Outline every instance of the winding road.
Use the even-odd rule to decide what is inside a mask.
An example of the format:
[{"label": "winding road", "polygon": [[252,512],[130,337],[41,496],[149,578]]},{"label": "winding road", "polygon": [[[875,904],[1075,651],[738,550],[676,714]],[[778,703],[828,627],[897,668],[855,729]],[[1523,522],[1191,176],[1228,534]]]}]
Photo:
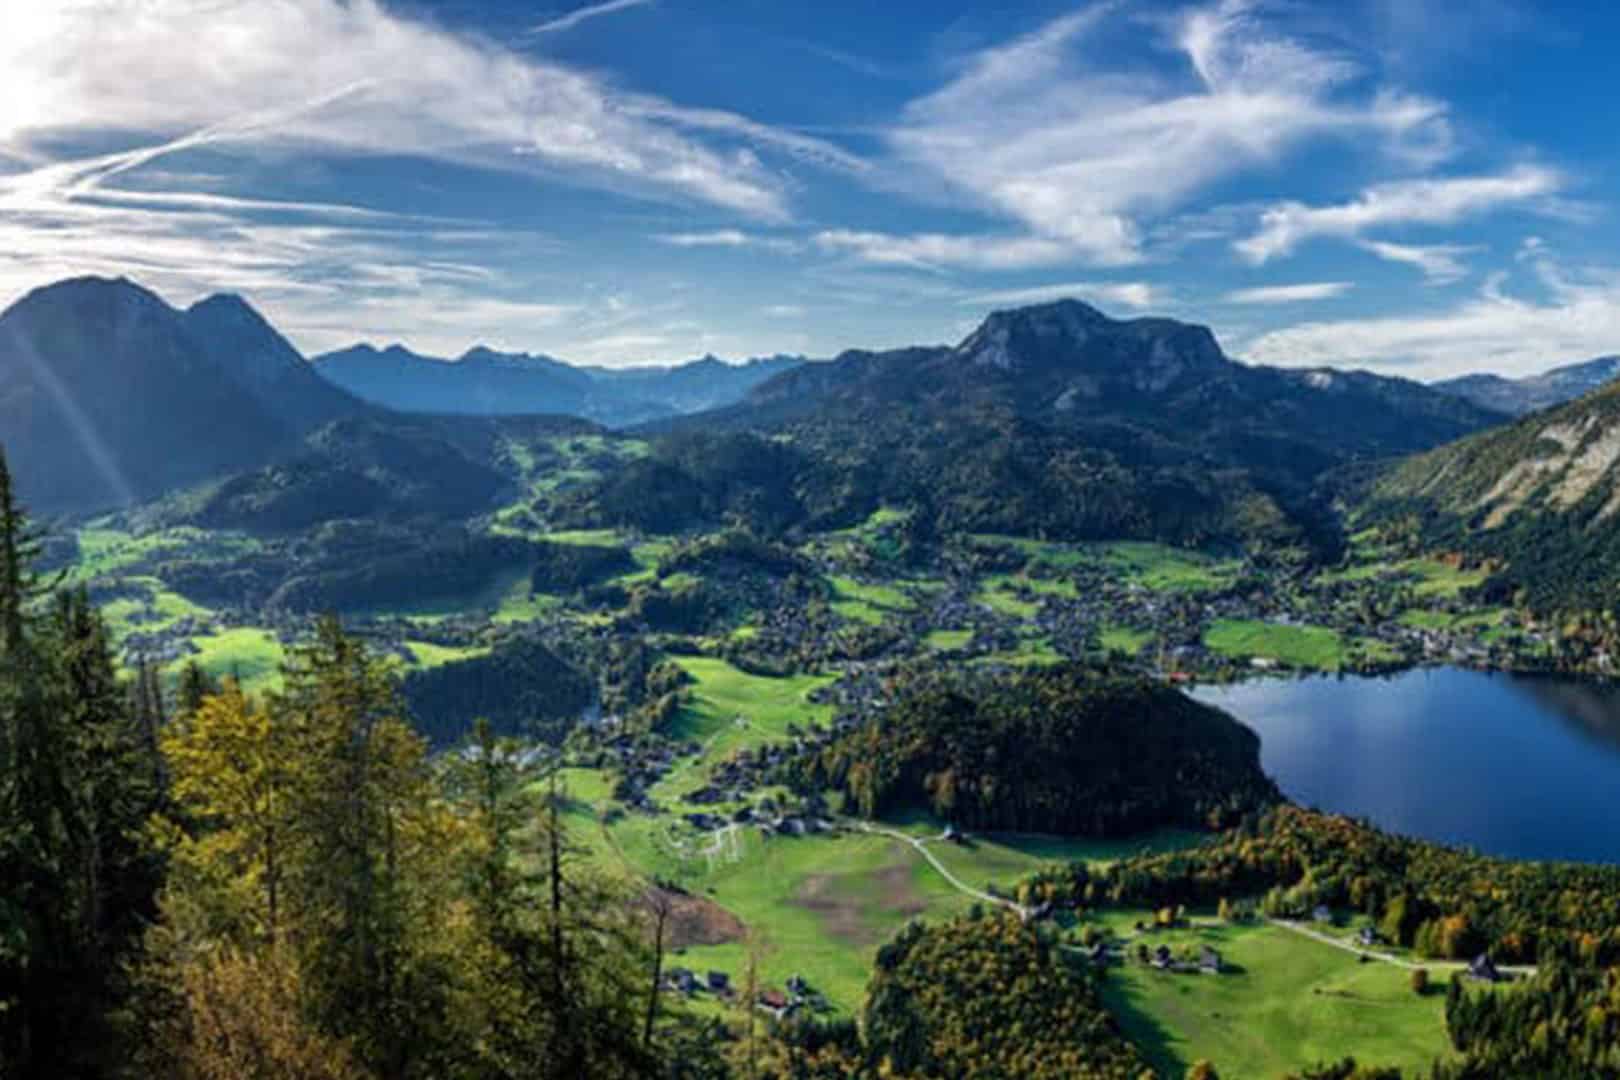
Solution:
[{"label": "winding road", "polygon": [[[1367,948],[1295,921],[1272,918],[1268,923],[1319,942],[1359,956],[1363,956],[1407,970],[1427,969],[1448,971],[1465,970],[1469,965],[1463,962],[1449,961],[1434,961],[1424,962],[1412,961],[1383,952]],[[1503,973],[1523,977],[1536,975],[1537,967],[1533,965],[1502,965],[1497,969]]]},{"label": "winding road", "polygon": [[908,844],[921,854],[940,875],[954,888],[965,895],[990,904],[1005,907],[1025,919],[1028,914],[1027,909],[1011,900],[993,895],[969,886],[950,871],[926,846],[926,841],[897,831],[876,826],[862,820],[856,824],[861,831],[888,837]]}]

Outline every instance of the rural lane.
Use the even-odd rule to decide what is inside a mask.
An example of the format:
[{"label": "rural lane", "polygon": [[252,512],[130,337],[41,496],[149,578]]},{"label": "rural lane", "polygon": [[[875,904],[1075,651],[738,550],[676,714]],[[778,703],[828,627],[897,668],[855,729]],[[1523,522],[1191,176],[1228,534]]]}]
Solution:
[{"label": "rural lane", "polygon": [[[1408,970],[1426,969],[1433,970],[1465,970],[1469,965],[1463,962],[1449,961],[1415,962],[1386,953],[1366,948],[1292,920],[1271,918],[1266,920],[1269,924],[1283,928],[1305,937],[1359,956],[1364,956]],[[1533,965],[1502,965],[1498,969],[1505,973],[1526,977],[1536,975],[1537,968]]]},{"label": "rural lane", "polygon": [[995,896],[967,885],[957,877],[928,849],[924,840],[892,830],[874,826],[867,821],[857,822],[857,827],[863,831],[888,837],[908,844],[918,851],[949,884],[961,893],[990,904],[1004,907],[1025,918],[1028,913],[1024,907],[1009,899]]}]

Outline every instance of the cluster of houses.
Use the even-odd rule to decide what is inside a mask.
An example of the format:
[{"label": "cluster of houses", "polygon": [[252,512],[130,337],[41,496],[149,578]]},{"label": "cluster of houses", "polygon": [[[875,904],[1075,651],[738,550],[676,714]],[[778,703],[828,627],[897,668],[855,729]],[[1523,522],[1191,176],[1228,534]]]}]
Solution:
[{"label": "cluster of houses", "polygon": [[691,996],[706,992],[727,1000],[735,996],[728,973],[715,970],[708,971],[705,978],[701,978],[692,970],[678,966],[669,968],[661,981],[665,990]]},{"label": "cluster of houses", "polygon": [[655,736],[639,735],[621,731],[606,736],[599,746],[605,764],[619,775],[613,796],[640,813],[655,814],[662,811],[650,795],[650,789],[665,778],[680,758],[693,757],[701,753],[700,745],[692,741],[674,742]]},{"label": "cluster of houses", "polygon": [[[183,659],[200,651],[192,639],[217,633],[221,630],[220,621],[211,618],[184,616],[160,628],[149,630],[132,630],[123,637],[121,644],[122,661],[131,668],[143,661],[161,666]],[[129,621],[138,625],[142,621],[138,614]]]},{"label": "cluster of houses", "polygon": [[1167,944],[1160,944],[1153,949],[1149,961],[1150,965],[1157,970],[1179,973],[1195,973],[1219,975],[1225,970],[1223,959],[1219,951],[1206,944],[1199,947],[1196,959],[1179,959]]},{"label": "cluster of houses", "polygon": [[[755,1007],[775,1019],[781,1020],[804,1008],[818,1010],[826,1004],[802,976],[795,974],[788,979],[784,989],[767,988],[756,994]],[[712,969],[702,977],[692,970],[682,967],[671,967],[662,980],[663,990],[691,997],[706,993],[725,1001],[735,1001],[740,991],[733,986],[729,973]]]}]

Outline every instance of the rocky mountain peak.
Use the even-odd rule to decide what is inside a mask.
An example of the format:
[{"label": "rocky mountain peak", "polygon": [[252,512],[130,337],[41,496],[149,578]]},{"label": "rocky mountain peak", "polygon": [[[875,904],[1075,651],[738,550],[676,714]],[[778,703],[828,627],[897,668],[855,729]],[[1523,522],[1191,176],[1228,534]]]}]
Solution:
[{"label": "rocky mountain peak", "polygon": [[1207,327],[1161,318],[1115,320],[1083,302],[1070,299],[992,314],[952,352],[955,358],[972,366],[1021,375],[1036,372],[1073,376],[1082,383],[1077,392],[1089,395],[1094,379],[1122,380],[1139,392],[1160,392],[1189,373],[1222,372],[1230,363]]}]

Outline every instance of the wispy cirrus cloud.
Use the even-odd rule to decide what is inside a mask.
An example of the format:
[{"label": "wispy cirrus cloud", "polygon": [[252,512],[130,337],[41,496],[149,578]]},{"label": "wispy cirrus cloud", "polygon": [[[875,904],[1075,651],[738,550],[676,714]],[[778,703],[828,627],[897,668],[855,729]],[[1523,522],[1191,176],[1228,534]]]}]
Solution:
[{"label": "wispy cirrus cloud", "polygon": [[604,0],[604,2],[588,5],[542,22],[531,28],[530,34],[549,34],[568,30],[590,20],[615,13],[652,4],[656,0]]},{"label": "wispy cirrus cloud", "polygon": [[1225,294],[1223,298],[1228,303],[1252,305],[1265,305],[1320,301],[1344,295],[1354,287],[1353,282],[1329,281],[1255,287],[1231,291]]},{"label": "wispy cirrus cloud", "polygon": [[[1386,87],[1366,88],[1366,73],[1354,59],[1309,45],[1283,32],[1252,2],[1225,0],[1173,20],[1163,43],[1181,60],[1181,78],[1140,70],[1115,70],[1087,44],[1123,17],[1120,5],[1104,2],[1059,19],[1020,39],[978,53],[954,81],[909,105],[889,141],[902,164],[938,176],[960,200],[1027,230],[1028,240],[992,237],[914,238],[920,247],[967,252],[954,261],[965,264],[1039,266],[1064,261],[1103,266],[1131,264],[1144,258],[1141,222],[1178,207],[1198,191],[1246,170],[1271,165],[1314,138],[1373,143],[1400,161],[1429,163],[1444,157],[1451,143],[1445,106]],[[848,246],[869,261],[899,261],[905,245],[892,241]]]},{"label": "wispy cirrus cloud", "polygon": [[[1499,174],[1443,178],[1423,178],[1390,182],[1372,186],[1351,202],[1326,206],[1311,206],[1297,202],[1283,202],[1264,211],[1259,231],[1233,245],[1238,253],[1256,266],[1291,253],[1302,243],[1321,236],[1357,240],[1365,232],[1382,227],[1409,225],[1449,225],[1509,206],[1534,205],[1536,200],[1554,196],[1565,184],[1559,172],[1543,166],[1522,165]],[[1375,254],[1422,266],[1417,249],[1386,245],[1383,253],[1371,247]]]},{"label": "wispy cirrus cloud", "polygon": [[129,273],[182,302],[222,288],[247,293],[309,350],[328,347],[356,335],[406,336],[435,348],[492,336],[522,346],[523,336],[575,323],[583,336],[604,331],[592,305],[573,295],[556,297],[511,274],[510,266],[539,266],[556,251],[554,238],[495,219],[448,220],[394,212],[386,206],[291,198],[258,190],[268,177],[376,154],[533,178],[537,190],[559,182],[618,195],[700,206],[751,222],[787,223],[800,185],[782,164],[858,171],[860,159],[832,144],[718,109],[694,109],[623,89],[607,78],[405,15],[374,0],[54,0],[7,9],[0,39],[0,304],[49,278],[86,273]]},{"label": "wispy cirrus cloud", "polygon": [[1480,250],[1478,246],[1449,244],[1435,245],[1413,245],[1371,240],[1358,241],[1358,246],[1384,260],[1410,265],[1417,268],[1431,284],[1449,284],[1468,276],[1469,270],[1461,257]]},{"label": "wispy cirrus cloud", "polygon": [[202,143],[239,152],[291,149],[409,155],[556,178],[628,193],[689,199],[763,219],[787,218],[787,182],[755,152],[763,146],[848,166],[852,157],[837,147],[717,110],[688,110],[642,95],[627,95],[597,76],[394,14],[375,0],[63,0],[7,13],[7,31],[0,43],[0,148],[30,157],[76,132],[124,132],[163,141],[191,132]]}]

